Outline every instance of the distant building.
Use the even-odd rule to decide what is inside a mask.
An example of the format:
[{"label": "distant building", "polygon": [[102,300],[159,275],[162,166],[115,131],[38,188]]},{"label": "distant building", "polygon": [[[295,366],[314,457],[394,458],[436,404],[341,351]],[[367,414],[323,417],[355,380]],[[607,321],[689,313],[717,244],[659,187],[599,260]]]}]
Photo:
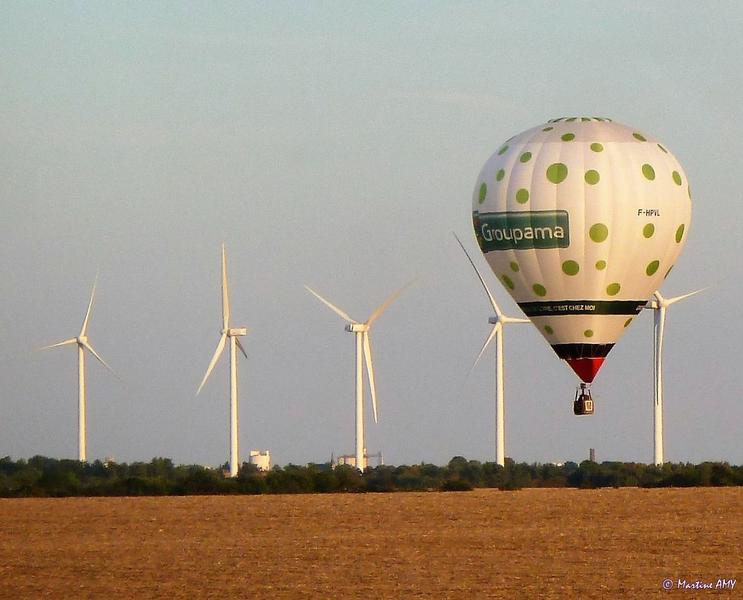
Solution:
[{"label": "distant building", "polygon": [[249,463],[254,465],[261,471],[269,471],[271,467],[270,451],[268,450],[263,451],[257,450],[251,450],[249,454]]},{"label": "distant building", "polygon": [[[331,467],[334,468],[340,465],[348,465],[356,468],[356,458],[355,454],[349,454],[347,455],[341,455],[336,458],[331,458]],[[377,458],[377,466],[380,466],[384,464],[383,457],[381,451],[375,454],[369,455],[367,449],[364,449],[363,464],[362,470],[366,469],[369,465],[369,458]]]}]

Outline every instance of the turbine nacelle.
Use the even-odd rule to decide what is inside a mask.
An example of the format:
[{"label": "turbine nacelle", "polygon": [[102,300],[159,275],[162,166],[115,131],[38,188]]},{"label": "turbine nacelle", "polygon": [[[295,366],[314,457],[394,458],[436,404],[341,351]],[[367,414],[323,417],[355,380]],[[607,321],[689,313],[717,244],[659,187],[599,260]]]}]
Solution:
[{"label": "turbine nacelle", "polygon": [[247,336],[247,328],[228,328],[230,329],[222,330],[222,334],[232,337]]},{"label": "turbine nacelle", "polygon": [[76,342],[81,345],[85,345],[89,343],[88,340],[88,336],[79,336],[76,338]]},{"label": "turbine nacelle", "polygon": [[680,296],[670,298],[666,298],[657,290],[654,292],[652,297],[646,303],[643,308],[656,310],[661,309],[666,309],[671,305],[681,300],[688,298],[708,289],[706,288],[702,288]]},{"label": "turbine nacelle", "polygon": [[368,332],[370,328],[368,324],[364,323],[350,323],[345,326],[345,331],[353,333],[359,333]]}]

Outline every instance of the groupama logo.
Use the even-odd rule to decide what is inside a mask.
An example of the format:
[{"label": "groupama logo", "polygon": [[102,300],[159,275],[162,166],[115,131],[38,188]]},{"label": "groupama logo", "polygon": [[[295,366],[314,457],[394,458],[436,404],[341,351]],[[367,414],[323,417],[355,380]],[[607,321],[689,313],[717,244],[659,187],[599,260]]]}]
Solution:
[{"label": "groupama logo", "polygon": [[567,248],[570,244],[569,235],[569,220],[567,211],[559,210],[555,211],[525,211],[515,212],[473,213],[473,221],[477,238],[483,252],[489,252],[494,250]]}]

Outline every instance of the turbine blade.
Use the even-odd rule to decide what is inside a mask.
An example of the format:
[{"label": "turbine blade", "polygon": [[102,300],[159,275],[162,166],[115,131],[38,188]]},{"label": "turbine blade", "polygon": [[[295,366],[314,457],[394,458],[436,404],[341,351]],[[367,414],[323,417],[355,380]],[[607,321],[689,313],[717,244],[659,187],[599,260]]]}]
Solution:
[{"label": "turbine blade", "polygon": [[495,337],[498,331],[503,325],[499,322],[494,325],[489,335],[485,341],[481,349],[470,370],[468,376],[472,373],[477,365],[484,354],[489,345]]},{"label": "turbine blade", "polygon": [[229,295],[227,279],[226,256],[226,252],[224,242],[222,245],[222,259],[221,263],[222,269],[222,301],[223,323],[223,329],[227,330],[229,326],[230,310]]},{"label": "turbine blade", "polygon": [[92,289],[90,298],[88,306],[79,337],[83,337],[86,336],[86,333],[90,316],[92,311],[92,307],[94,302],[94,298],[96,289],[98,274],[96,275]]},{"label": "turbine blade", "polygon": [[72,338],[61,342],[49,345],[43,347],[38,349],[40,351],[63,346],[77,343],[77,338]]},{"label": "turbine blade", "polygon": [[236,344],[247,360],[248,356],[243,346],[238,337],[235,338]]},{"label": "turbine blade", "polygon": [[655,355],[655,359],[657,362],[655,366],[658,369],[662,368],[660,356],[661,356],[664,338],[664,332],[666,316],[666,310],[659,310],[659,317],[657,323],[657,345]]},{"label": "turbine blade", "polygon": [[211,360],[207,370],[200,384],[196,394],[197,395],[199,394],[206,382],[216,363],[224,349],[226,341],[226,333],[223,333],[219,341],[215,352]]},{"label": "turbine blade", "polygon": [[118,377],[116,373],[102,358],[94,349],[88,342],[82,342],[82,345],[105,367],[115,376]]},{"label": "turbine blade", "polygon": [[483,277],[461,241],[457,235],[454,232],[453,234],[474,270],[483,287],[496,314],[499,318],[502,316],[502,312],[485,282]]},{"label": "turbine blade", "polygon": [[312,294],[324,304],[334,312],[347,321],[356,324],[357,322],[341,309],[334,305],[329,301],[324,298],[307,285],[303,286]]},{"label": "turbine blade", "polygon": [[370,340],[368,332],[363,332],[363,351],[366,364],[368,378],[370,386],[374,419],[375,423],[378,423],[378,413],[376,395],[376,387],[373,366]]},{"label": "turbine blade", "polygon": [[702,288],[692,292],[679,296],[672,298],[666,300],[667,305],[670,305],[674,303],[692,296],[704,291],[709,288]]},{"label": "turbine blade", "polygon": [[521,318],[517,318],[511,317],[503,316],[499,319],[504,323],[529,323],[532,322],[528,319]]},{"label": "turbine blade", "polygon": [[381,315],[403,292],[413,284],[415,280],[412,280],[406,284],[387,298],[383,303],[374,310],[366,322],[367,325],[371,326]]}]

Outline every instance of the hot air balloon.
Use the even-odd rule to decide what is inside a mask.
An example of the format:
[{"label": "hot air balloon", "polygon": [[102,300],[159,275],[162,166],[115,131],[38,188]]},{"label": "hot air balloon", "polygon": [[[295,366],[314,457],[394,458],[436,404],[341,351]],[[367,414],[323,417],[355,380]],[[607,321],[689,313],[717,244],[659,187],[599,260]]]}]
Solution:
[{"label": "hot air balloon", "polygon": [[688,180],[677,159],[662,143],[640,130],[598,117],[555,118],[506,140],[487,161],[479,174],[473,196],[473,221],[477,241],[495,275],[561,359],[565,360],[581,380],[574,402],[576,415],[594,412],[589,388],[611,349],[672,268],[687,238],[691,213],[691,195]]}]

